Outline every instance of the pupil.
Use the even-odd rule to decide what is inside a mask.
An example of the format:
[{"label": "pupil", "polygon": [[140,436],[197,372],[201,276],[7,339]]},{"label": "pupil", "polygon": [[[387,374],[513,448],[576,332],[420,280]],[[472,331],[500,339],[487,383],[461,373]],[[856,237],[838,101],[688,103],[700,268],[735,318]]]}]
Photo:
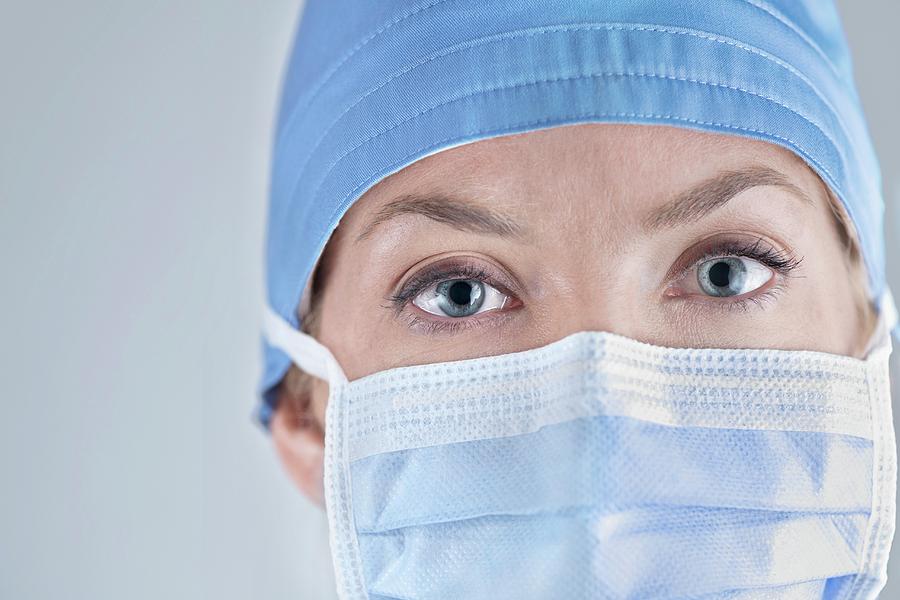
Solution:
[{"label": "pupil", "polygon": [[730,281],[730,267],[725,261],[720,261],[715,264],[709,269],[708,274],[709,279],[716,287],[725,287],[729,285]]},{"label": "pupil", "polygon": [[467,283],[463,281],[457,281],[450,286],[448,292],[449,297],[454,303],[464,305],[470,304],[472,287]]}]

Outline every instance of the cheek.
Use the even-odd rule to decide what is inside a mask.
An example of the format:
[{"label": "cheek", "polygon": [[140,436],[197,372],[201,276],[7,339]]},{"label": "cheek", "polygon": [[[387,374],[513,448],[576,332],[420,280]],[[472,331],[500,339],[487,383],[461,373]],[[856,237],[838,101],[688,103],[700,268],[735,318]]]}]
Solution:
[{"label": "cheek", "polygon": [[830,232],[805,241],[804,252],[808,254],[804,277],[792,282],[797,290],[791,313],[804,327],[798,333],[810,349],[851,356],[855,354],[862,325],[859,318],[858,303],[860,296],[859,281],[854,275],[848,264],[837,236],[830,230],[830,223],[820,223],[818,230]]},{"label": "cheek", "polygon": [[[402,337],[391,310],[382,307],[389,304],[381,289],[388,287],[354,275],[352,267],[345,269],[343,263],[335,272],[322,296],[320,327],[318,339],[332,352],[348,379],[352,380],[385,369],[405,363],[400,362],[409,341]],[[327,398],[327,386],[323,397]]]}]

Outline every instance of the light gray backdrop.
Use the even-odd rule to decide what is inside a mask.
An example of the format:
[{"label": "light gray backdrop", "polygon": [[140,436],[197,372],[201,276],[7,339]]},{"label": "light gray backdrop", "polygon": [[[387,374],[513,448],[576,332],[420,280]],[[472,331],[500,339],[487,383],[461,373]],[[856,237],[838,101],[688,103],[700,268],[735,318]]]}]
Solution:
[{"label": "light gray backdrop", "polygon": [[[258,310],[262,296],[262,242],[270,134],[281,72],[301,0],[154,2],[92,0],[78,3],[0,2],[0,328],[0,599],[288,599],[325,597],[332,584],[324,518],[286,482],[267,439],[251,421],[258,364]],[[893,0],[841,3],[856,63],[857,78],[883,168],[888,201],[889,257],[896,257],[900,244],[900,79],[898,75],[900,6]],[[900,597],[900,558],[896,552],[891,566],[895,579],[885,597]],[[890,267],[894,290],[900,290],[900,260]]]}]

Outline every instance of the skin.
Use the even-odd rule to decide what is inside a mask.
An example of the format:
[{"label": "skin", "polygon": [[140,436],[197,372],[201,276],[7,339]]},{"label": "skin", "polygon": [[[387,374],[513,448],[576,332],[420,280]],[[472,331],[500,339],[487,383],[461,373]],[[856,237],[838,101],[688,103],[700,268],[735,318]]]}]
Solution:
[{"label": "skin", "polygon": [[[863,307],[861,268],[845,252],[825,185],[795,153],[762,141],[666,126],[578,124],[473,142],[431,155],[378,182],[348,210],[330,241],[322,266],[327,278],[317,308],[315,337],[331,350],[350,380],[389,368],[507,353],[541,346],[580,330],[604,330],[658,345],[688,347],[805,349],[861,357],[873,325]],[[311,377],[292,406],[303,405],[308,414],[298,420],[281,401],[272,423],[272,439],[287,472],[305,496],[324,508],[322,480],[327,383]],[[398,312],[387,299],[427,268],[448,263],[472,265],[489,273],[492,299],[508,297],[505,305],[470,316],[450,317],[430,314],[410,301]],[[403,214],[380,223],[359,242],[355,241],[385,207],[406,194],[444,194],[499,211],[513,218],[523,233],[515,237],[465,231],[419,214]],[[785,274],[766,266],[749,265],[766,283],[737,296],[715,297],[703,292],[694,263],[705,251],[727,242],[767,249],[798,264]],[[747,189],[704,216],[683,223],[647,225],[681,193],[724,172],[749,168],[772,168],[797,189],[767,184]]]}]

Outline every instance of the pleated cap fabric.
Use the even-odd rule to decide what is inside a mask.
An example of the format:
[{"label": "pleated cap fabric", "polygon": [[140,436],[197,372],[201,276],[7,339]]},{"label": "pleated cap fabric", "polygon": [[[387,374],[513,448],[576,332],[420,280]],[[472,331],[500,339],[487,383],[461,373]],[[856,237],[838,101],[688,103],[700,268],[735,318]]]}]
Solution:
[{"label": "pleated cap fabric", "polygon": [[[593,122],[664,124],[765,140],[792,150],[812,167],[840,198],[858,232],[867,269],[869,297],[879,299],[884,283],[883,203],[879,168],[853,81],[849,52],[835,6],[826,0],[620,0],[515,0],[306,0],[286,70],[274,141],[266,251],[267,300],[273,310],[299,329],[298,312],[308,299],[311,275],[324,246],[346,210],[375,183],[423,157],[476,140],[570,123]],[[290,365],[289,357],[262,339],[264,368],[259,385],[258,421],[267,428],[275,405],[274,388]]]}]

